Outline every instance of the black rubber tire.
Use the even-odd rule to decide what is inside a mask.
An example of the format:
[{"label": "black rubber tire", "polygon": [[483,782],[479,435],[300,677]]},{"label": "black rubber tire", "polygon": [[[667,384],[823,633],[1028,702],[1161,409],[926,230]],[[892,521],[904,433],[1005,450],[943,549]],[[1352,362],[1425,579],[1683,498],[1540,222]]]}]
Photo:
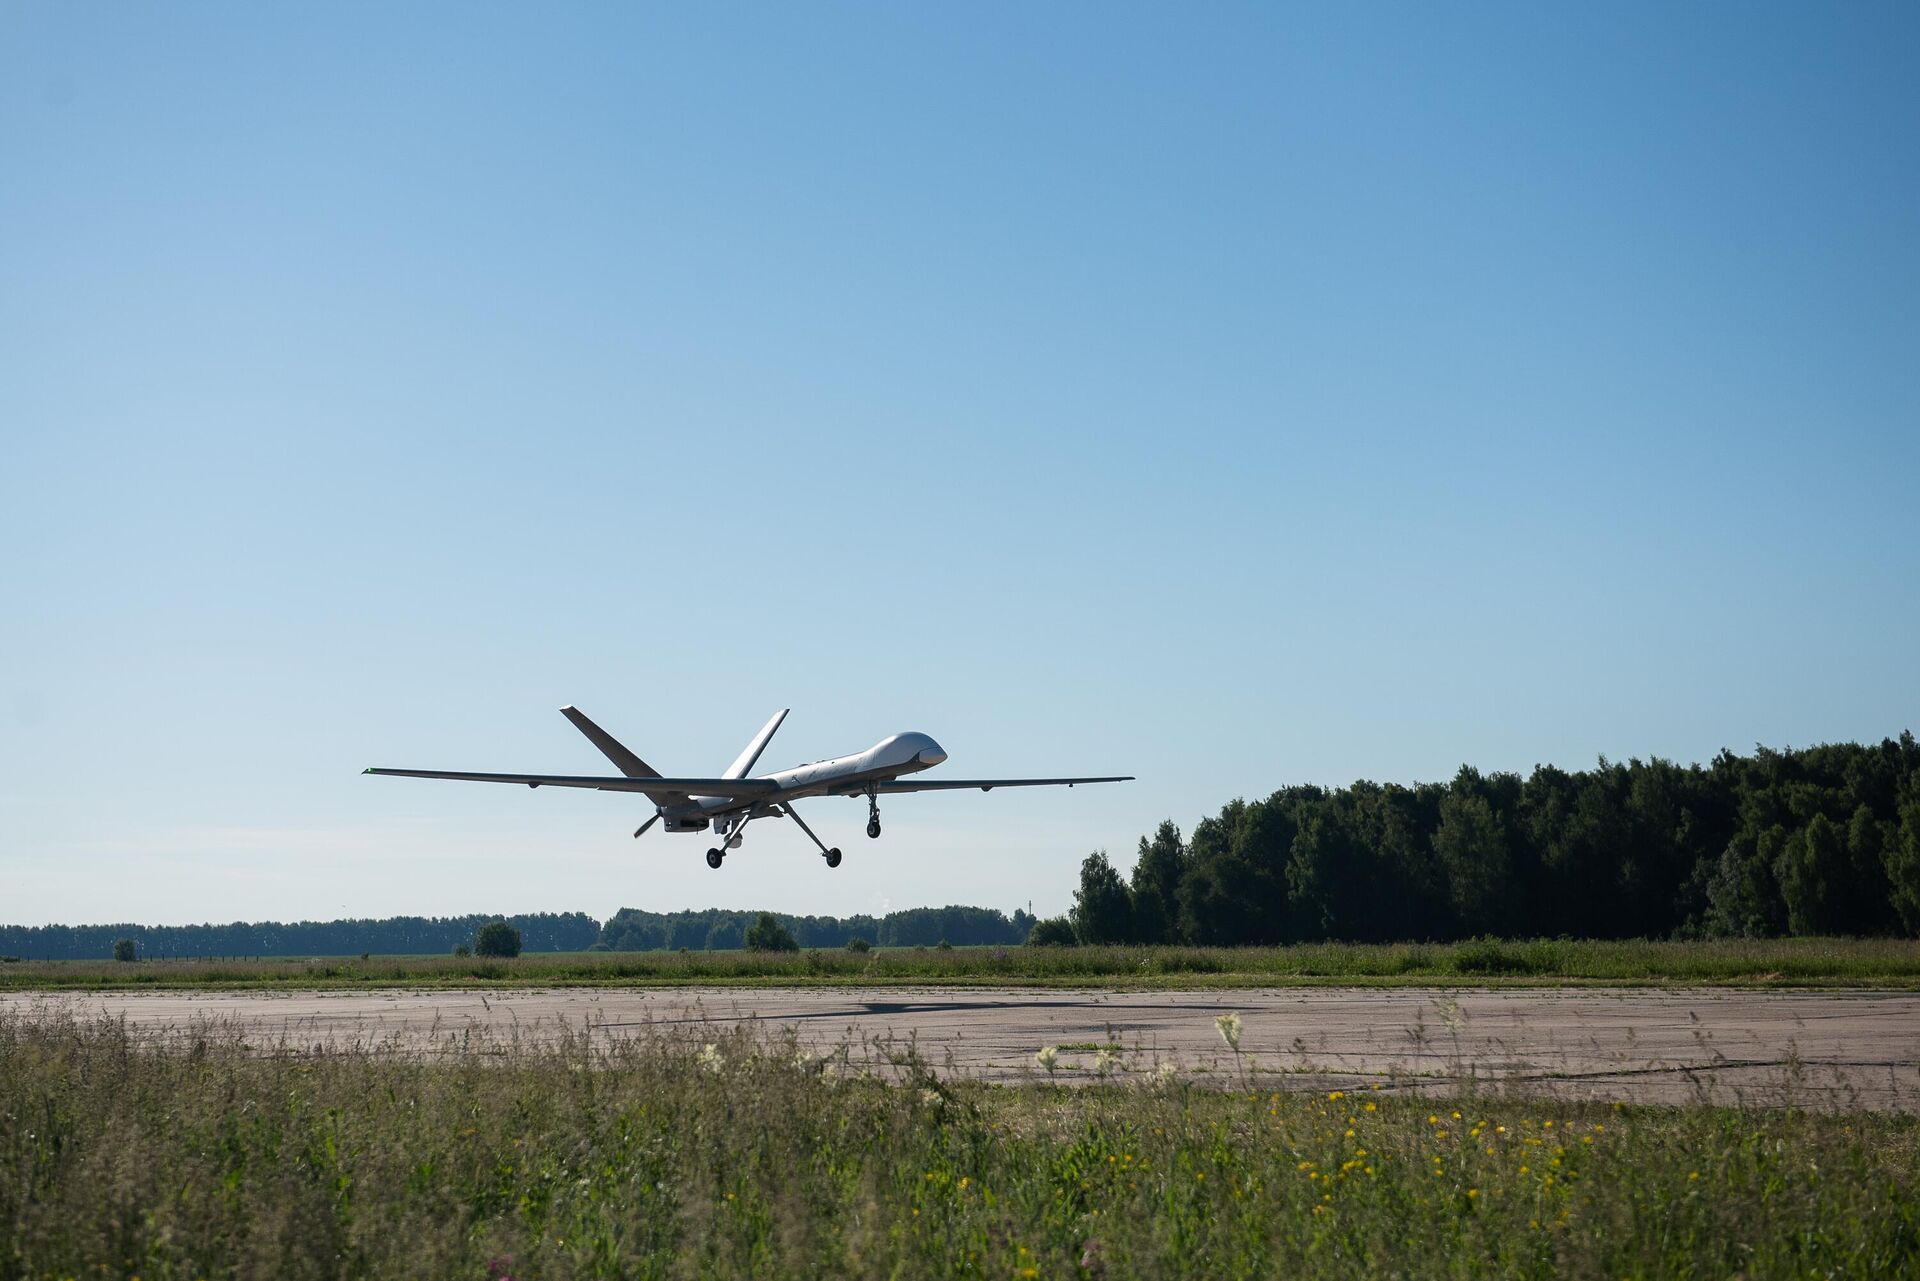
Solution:
[{"label": "black rubber tire", "polygon": [[837,848],[832,848],[827,851],[824,857],[828,868],[837,868],[840,864],[842,860],[841,851]]},{"label": "black rubber tire", "polygon": [[877,839],[881,834],[881,826],[877,820],[871,820],[867,826],[866,833],[869,838]]},{"label": "black rubber tire", "polygon": [[722,851],[716,848],[710,848],[706,855],[706,860],[709,867],[717,870],[722,866],[724,855]]}]

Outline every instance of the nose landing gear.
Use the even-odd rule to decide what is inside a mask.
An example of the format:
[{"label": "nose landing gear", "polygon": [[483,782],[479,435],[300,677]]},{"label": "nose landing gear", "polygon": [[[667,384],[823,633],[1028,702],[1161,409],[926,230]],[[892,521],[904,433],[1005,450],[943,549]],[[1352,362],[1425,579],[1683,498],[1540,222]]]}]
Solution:
[{"label": "nose landing gear", "polygon": [[869,789],[867,794],[869,801],[869,818],[866,828],[866,833],[869,838],[876,839],[881,835],[881,825],[879,819],[877,803],[877,794]]}]

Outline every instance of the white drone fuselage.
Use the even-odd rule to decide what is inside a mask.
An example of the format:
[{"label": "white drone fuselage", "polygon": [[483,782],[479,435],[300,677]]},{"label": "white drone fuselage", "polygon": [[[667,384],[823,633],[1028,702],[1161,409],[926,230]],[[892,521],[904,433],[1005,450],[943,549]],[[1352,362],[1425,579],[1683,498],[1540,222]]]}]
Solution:
[{"label": "white drone fuselage", "polygon": [[779,787],[778,801],[757,801],[743,807],[738,800],[722,797],[699,797],[661,809],[662,828],[669,832],[696,832],[706,830],[711,823],[746,808],[749,817],[774,817],[776,804],[809,797],[837,795],[863,796],[868,784],[891,780],[938,765],[948,759],[945,752],[934,739],[924,733],[908,732],[892,735],[863,752],[797,766],[786,770],[756,777]]}]

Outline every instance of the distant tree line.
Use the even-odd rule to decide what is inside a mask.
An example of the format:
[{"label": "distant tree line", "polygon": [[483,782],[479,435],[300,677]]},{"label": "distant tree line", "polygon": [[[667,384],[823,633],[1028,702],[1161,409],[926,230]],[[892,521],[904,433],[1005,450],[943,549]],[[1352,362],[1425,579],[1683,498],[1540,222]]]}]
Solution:
[{"label": "distant tree line", "polygon": [[[116,943],[128,942],[139,958],[318,956],[445,954],[457,948],[471,948],[496,914],[462,916],[157,926],[131,924],[0,926],[0,955],[32,959],[106,959],[116,954]],[[528,953],[591,950],[735,949],[747,946],[746,935],[760,913],[719,909],[659,914],[625,907],[603,925],[585,913],[515,915],[504,918]],[[1013,945],[1024,941],[1036,922],[1030,913],[964,906],[902,910],[882,916],[775,916],[801,947],[843,948],[854,936],[884,947],[986,944]]]},{"label": "distant tree line", "polygon": [[[962,906],[900,910],[883,916],[859,915],[845,917],[772,914],[802,948],[841,948],[856,936],[880,947],[937,946],[942,940],[954,945],[1014,945],[1023,942],[1035,924],[1035,917],[1020,909],[1009,915],[996,909]],[[605,923],[599,940],[606,950],[626,951],[738,949],[746,945],[747,931],[758,922],[759,912],[721,909],[659,913],[624,907]]]},{"label": "distant tree line", "polygon": [[[445,954],[458,945],[471,945],[480,929],[500,916],[479,914],[453,917],[397,917],[382,919],[155,926],[129,924],[24,926],[0,926],[0,954],[32,959],[104,959],[113,955],[116,941],[131,939],[140,958],[275,956],[335,956],[360,954]],[[587,950],[600,936],[601,924],[586,913],[520,915],[504,918],[520,935],[526,952]]]},{"label": "distant tree line", "polygon": [[1836,744],[1739,756],[1725,750],[1705,767],[1652,759],[1571,772],[1540,765],[1527,777],[1462,768],[1449,783],[1287,787],[1257,801],[1234,800],[1184,836],[1170,820],[1141,840],[1131,876],[1124,879],[1102,851],[1086,858],[1070,917],[1042,923],[1035,942],[1257,944],[1318,940],[1446,940],[1480,935],[1609,938],[1683,936],[1920,935],[1920,747],[1909,732],[1876,745]]}]

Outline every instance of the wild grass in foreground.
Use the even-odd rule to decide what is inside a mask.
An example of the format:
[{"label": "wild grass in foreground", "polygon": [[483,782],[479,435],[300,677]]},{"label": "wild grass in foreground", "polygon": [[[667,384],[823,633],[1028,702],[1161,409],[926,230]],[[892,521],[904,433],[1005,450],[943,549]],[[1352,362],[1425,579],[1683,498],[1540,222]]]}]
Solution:
[{"label": "wild grass in foreground", "polygon": [[1655,1109],[1480,1098],[1444,1104],[1377,1091],[1289,1095],[1196,1089],[1156,1077],[1135,1085],[992,1087],[950,1081],[901,1046],[846,1047],[823,1059],[747,1030],[658,1032],[610,1045],[478,1045],[431,1062],[369,1049],[308,1055],[291,1046],[247,1046],[215,1027],[161,1044],[112,1023],[41,1023],[0,1015],[0,1276],[498,1278],[819,1276],[1038,1277],[1602,1276],[1899,1277],[1920,1272],[1920,1136],[1912,1119],[1693,1108]]},{"label": "wild grass in foreground", "polygon": [[1311,944],[1258,948],[1151,947],[1147,946],[881,949],[762,953],[748,951],[526,954],[511,960],[445,957],[397,957],[113,962],[25,961],[0,965],[0,989],[259,987],[349,988],[386,986],[744,985],[1007,985],[1195,988],[1349,983],[1380,986],[1593,984],[1610,985],[1682,984],[1775,987],[1920,987],[1920,943],[1908,939],[1794,939],[1689,941],[1473,940],[1448,944]]}]

